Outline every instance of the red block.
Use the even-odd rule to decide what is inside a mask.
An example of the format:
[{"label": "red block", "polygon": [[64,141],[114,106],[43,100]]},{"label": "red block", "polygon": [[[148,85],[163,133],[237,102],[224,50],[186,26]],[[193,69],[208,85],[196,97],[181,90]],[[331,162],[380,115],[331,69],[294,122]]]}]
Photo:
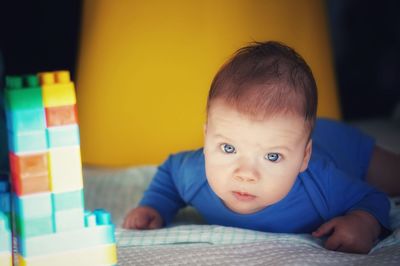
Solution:
[{"label": "red block", "polygon": [[17,155],[11,152],[9,153],[11,173],[14,179],[14,175],[16,179],[23,179],[32,177],[48,175],[48,161],[46,152],[39,153],[26,155]]},{"label": "red block", "polygon": [[49,174],[48,165],[47,152],[43,152],[41,153],[32,154],[26,155],[17,155],[13,153],[9,153],[11,171],[12,183],[13,190],[20,196],[29,194],[33,193],[44,192],[49,192],[50,190]]},{"label": "red block", "polygon": [[47,127],[65,125],[74,124],[78,124],[77,111],[76,105],[70,105],[66,106],[61,106],[51,107],[45,108]]},{"label": "red block", "polygon": [[43,176],[38,176],[21,179],[17,178],[14,177],[16,176],[12,176],[12,186],[14,191],[18,196],[22,196],[35,193],[44,192],[51,192],[50,188],[49,179],[48,175],[41,175]]}]

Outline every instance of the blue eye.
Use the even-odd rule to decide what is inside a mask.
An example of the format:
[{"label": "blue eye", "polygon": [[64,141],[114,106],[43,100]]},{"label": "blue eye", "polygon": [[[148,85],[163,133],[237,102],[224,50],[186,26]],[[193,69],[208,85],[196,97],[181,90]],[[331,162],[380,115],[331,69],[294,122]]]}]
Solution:
[{"label": "blue eye", "polygon": [[277,153],[269,153],[265,156],[265,160],[266,159],[272,162],[277,162],[281,157],[281,155]]},{"label": "blue eye", "polygon": [[235,147],[229,144],[224,143],[226,144],[221,144],[220,149],[221,147],[221,149],[224,153],[233,154],[231,153],[236,153],[236,151]]}]

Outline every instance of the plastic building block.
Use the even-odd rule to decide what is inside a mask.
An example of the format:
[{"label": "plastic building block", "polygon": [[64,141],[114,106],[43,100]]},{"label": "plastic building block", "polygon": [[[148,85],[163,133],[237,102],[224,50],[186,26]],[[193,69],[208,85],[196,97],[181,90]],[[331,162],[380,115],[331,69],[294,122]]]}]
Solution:
[{"label": "plastic building block", "polygon": [[23,219],[40,217],[44,217],[48,216],[52,214],[52,202],[51,193],[37,193],[39,194],[34,194],[26,196],[20,197],[14,194],[13,199],[16,207],[15,210],[17,216],[23,218]]},{"label": "plastic building block", "polygon": [[78,190],[83,188],[83,183],[82,172],[81,159],[79,146],[76,147],[68,147],[53,149],[52,148],[49,152],[50,184],[51,190],[54,193],[64,192],[69,191]]},{"label": "plastic building block", "polygon": [[49,148],[65,147],[72,146],[76,146],[80,144],[79,129],[77,125],[69,125],[67,126],[60,126],[47,128],[47,137],[48,143],[47,143]]},{"label": "plastic building block", "polygon": [[12,264],[12,257],[11,252],[0,252],[0,265],[5,266],[11,266]]},{"label": "plastic building block", "polygon": [[58,253],[62,251],[70,251],[76,249],[84,249],[93,246],[98,246],[115,243],[114,231],[114,227],[110,222],[107,224],[101,224],[102,220],[108,215],[103,211],[100,213],[94,213],[86,214],[85,221],[94,217],[100,219],[93,224],[89,222],[87,226],[78,230],[38,236],[24,239],[22,238],[18,238],[18,242],[20,247],[20,254],[25,257],[41,256],[44,254],[51,254]]},{"label": "plastic building block", "polygon": [[50,192],[50,188],[49,179],[48,175],[42,175],[44,176],[39,176],[31,177],[23,179],[14,179],[13,175],[12,183],[13,188],[15,192],[18,196],[23,196],[33,194],[35,193]]},{"label": "plastic building block", "polygon": [[84,227],[84,210],[82,209],[70,209],[72,210],[59,211],[55,212],[53,218],[54,228],[56,233],[75,230],[79,229]]},{"label": "plastic building block", "polygon": [[[7,178],[9,177],[5,174],[0,174],[0,194],[3,193],[8,193],[10,189],[9,190],[10,186]],[[1,208],[0,210],[1,212]]]},{"label": "plastic building block", "polygon": [[[12,185],[14,189],[12,209],[10,205],[9,183],[0,179],[0,211],[5,211],[8,221],[12,210],[17,246],[17,264],[30,266],[39,265],[43,266],[50,265],[117,265],[117,255],[114,234],[114,227],[111,222],[110,214],[103,210],[97,210],[92,213],[84,212],[83,185],[79,130],[77,119],[76,100],[74,86],[67,71],[40,73],[40,85],[38,78],[33,75],[22,77],[7,77],[6,100],[6,113],[9,142],[9,152]],[[0,265],[11,265],[11,235],[10,235],[6,253],[0,249]],[[7,247],[3,244],[2,218],[0,215],[0,247]]]},{"label": "plastic building block", "polygon": [[15,205],[15,209],[16,231],[17,235],[21,237],[29,237],[53,233],[54,231],[54,226],[52,214],[52,206],[51,193],[40,193],[27,196],[19,197],[15,194],[13,196]]},{"label": "plastic building block", "polygon": [[67,210],[80,208],[84,209],[84,201],[83,190],[81,189],[79,190],[61,193],[53,193],[52,196],[53,208],[53,212],[58,211],[63,211]]},{"label": "plastic building block", "polygon": [[48,175],[48,160],[46,151],[33,154],[27,154],[17,155],[13,153],[9,153],[10,163],[11,172],[15,179],[22,179],[39,176]]},{"label": "plastic building block", "polygon": [[54,221],[55,228],[55,232],[60,232],[74,230],[83,228],[85,224],[84,221],[84,215],[83,190],[79,190],[63,193],[58,193],[52,194]]},{"label": "plastic building block", "polygon": [[45,152],[33,154],[27,154],[17,155],[11,152],[9,153],[13,190],[20,196],[34,193],[43,192],[50,192],[49,176],[48,171],[47,155]]},{"label": "plastic building block", "polygon": [[17,217],[15,218],[16,230],[16,235],[25,238],[33,237],[41,235],[45,235],[49,234],[54,233],[54,226],[52,216],[48,216],[44,217],[30,218],[22,219],[21,217]]},{"label": "plastic building block", "polygon": [[39,130],[35,131],[16,132],[8,131],[8,144],[10,151],[16,153],[35,152],[42,151],[47,149],[47,145],[46,130]]},{"label": "plastic building block", "polygon": [[0,265],[5,266],[11,266],[12,264],[12,247],[11,242],[12,244],[11,232],[9,220],[9,217],[7,216],[2,212],[0,212]]},{"label": "plastic building block", "polygon": [[73,124],[77,124],[78,122],[77,114],[76,105],[68,105],[66,106],[61,106],[51,107],[45,108],[45,113],[46,117],[47,127],[59,126]]},{"label": "plastic building block", "polygon": [[6,109],[11,110],[30,109],[34,109],[43,107],[42,92],[40,87],[38,78],[34,75],[30,75],[22,77],[14,76],[10,76],[6,77],[5,103]]},{"label": "plastic building block", "polygon": [[0,212],[6,213],[4,214],[10,213],[11,203],[10,197],[9,193],[1,193],[0,191]]},{"label": "plastic building block", "polygon": [[75,93],[74,84],[70,81],[69,72],[65,71],[58,71],[54,72],[49,72],[39,73],[40,82],[42,87],[44,107],[48,107],[63,106],[76,104],[76,98]]},{"label": "plastic building block", "polygon": [[18,261],[20,266],[55,266],[53,265],[62,266],[68,266],[72,265],[77,266],[85,266],[92,265],[101,266],[116,265],[117,261],[117,253],[115,244],[109,244],[107,245],[96,246],[88,248],[75,250],[57,254],[53,254],[45,256],[25,258],[19,255],[18,256]]},{"label": "plastic building block", "polygon": [[46,125],[45,120],[45,111],[41,108],[35,108],[37,109],[32,109],[10,110],[6,110],[7,122],[7,126],[8,130],[16,132],[17,131],[22,131],[41,130],[45,129]]}]

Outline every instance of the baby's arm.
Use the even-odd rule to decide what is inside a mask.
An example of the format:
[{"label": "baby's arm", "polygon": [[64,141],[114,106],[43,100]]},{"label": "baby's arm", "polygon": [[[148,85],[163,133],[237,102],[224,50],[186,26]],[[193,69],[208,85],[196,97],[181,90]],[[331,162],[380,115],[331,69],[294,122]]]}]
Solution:
[{"label": "baby's arm", "polygon": [[320,237],[331,234],[325,242],[325,248],[336,251],[346,252],[367,254],[371,249],[373,247],[381,232],[381,226],[374,216],[365,211],[355,210],[343,216],[337,217],[325,223],[311,234],[315,237]]},{"label": "baby's arm", "polygon": [[140,202],[138,207],[131,210],[124,219],[123,228],[130,229],[152,229],[159,228],[169,223],[180,208],[184,207],[185,203],[180,196],[174,177],[176,176],[179,169],[179,156],[170,156],[166,162],[159,167],[153,179]]},{"label": "baby's arm", "polygon": [[327,221],[318,228],[313,234],[315,237],[319,237],[329,235],[325,243],[326,249],[357,253],[368,253],[374,245],[383,232],[385,233],[389,231],[389,220],[390,202],[385,194],[377,190],[361,180],[347,176],[347,174],[339,170],[331,164],[324,168],[324,176],[320,177],[321,184],[325,189],[325,195],[328,202],[328,215],[324,217]]}]

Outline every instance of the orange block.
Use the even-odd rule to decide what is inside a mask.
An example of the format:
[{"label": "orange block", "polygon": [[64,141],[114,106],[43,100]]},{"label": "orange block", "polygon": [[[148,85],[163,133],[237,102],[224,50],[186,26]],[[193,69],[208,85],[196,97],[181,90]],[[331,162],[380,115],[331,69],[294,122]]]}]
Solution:
[{"label": "orange block", "polygon": [[45,108],[46,118],[47,127],[56,126],[74,124],[78,124],[77,114],[77,110],[76,105],[66,105],[68,106],[63,106],[49,107]]},{"label": "orange block", "polygon": [[17,155],[11,152],[9,153],[11,173],[14,179],[22,179],[34,177],[39,176],[48,176],[48,158],[46,152],[24,155]]},{"label": "orange block", "polygon": [[34,193],[45,192],[50,192],[50,185],[48,174],[44,175],[32,177],[21,179],[12,177],[12,183],[13,189],[16,193],[18,196],[22,196]]}]

